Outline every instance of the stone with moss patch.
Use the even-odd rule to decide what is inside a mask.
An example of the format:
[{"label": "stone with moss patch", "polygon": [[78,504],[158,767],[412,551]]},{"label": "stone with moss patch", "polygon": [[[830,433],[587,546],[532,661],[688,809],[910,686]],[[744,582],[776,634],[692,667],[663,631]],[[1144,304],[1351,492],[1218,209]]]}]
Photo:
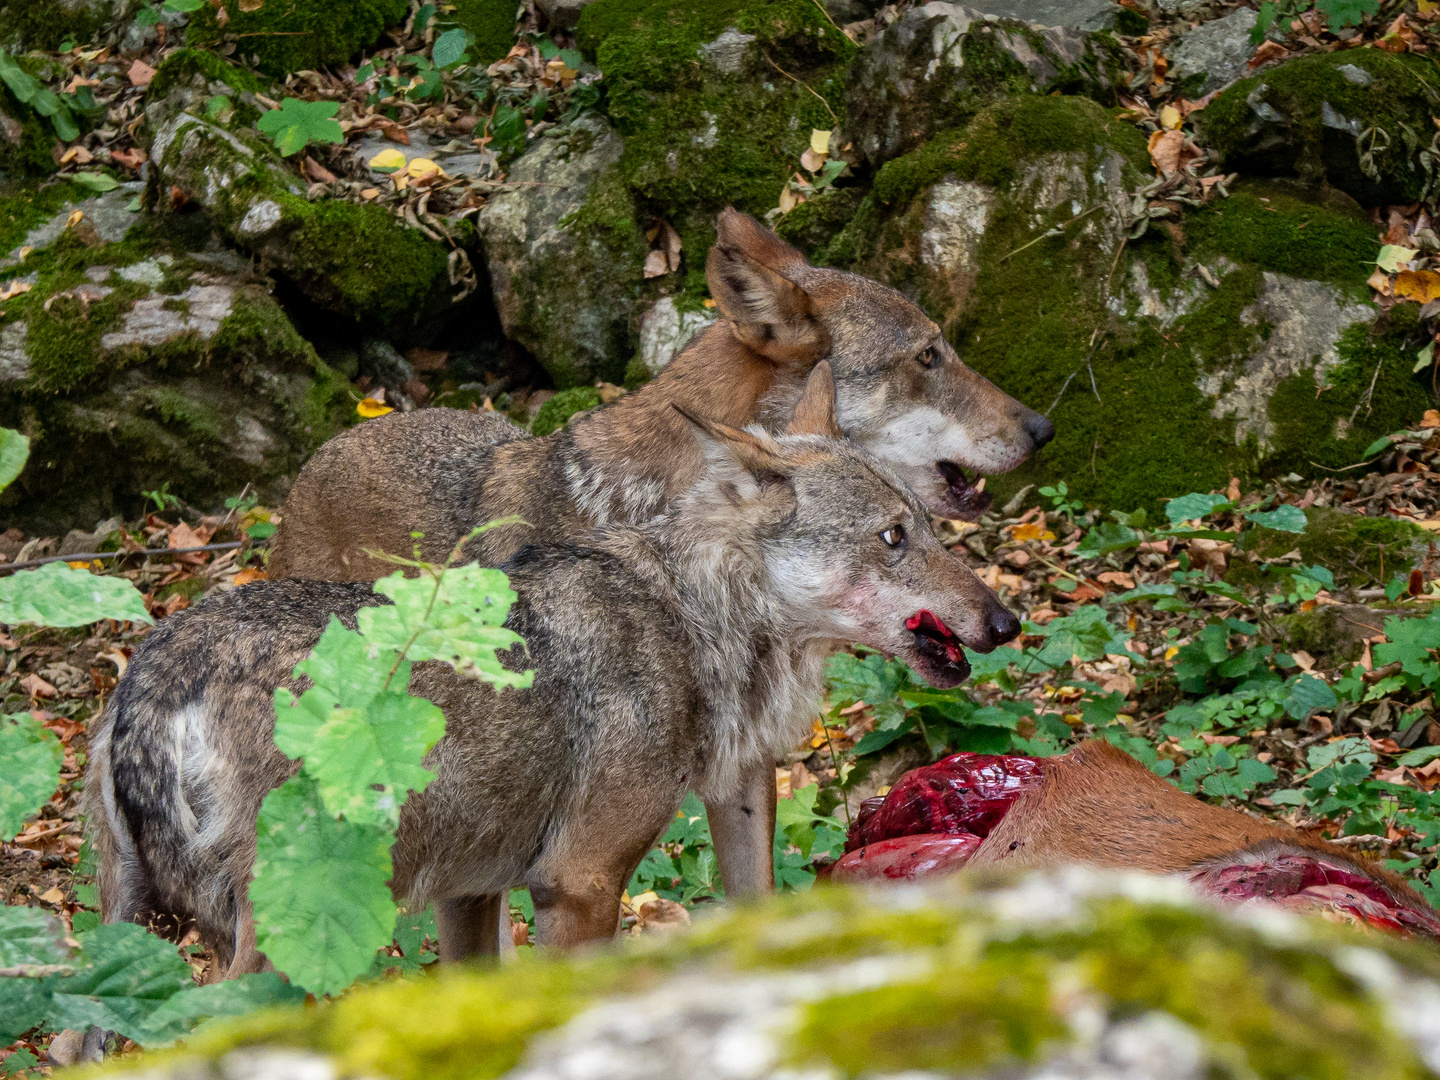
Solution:
[{"label": "stone with moss patch", "polygon": [[[267,90],[267,82],[249,71],[229,63],[214,53],[206,50],[187,48],[171,53],[160,65],[146,90],[145,103],[146,124],[151,133],[157,131],[180,113],[188,111],[229,127],[252,127],[266,107],[255,99],[255,93]],[[212,100],[216,105],[207,109]]]},{"label": "stone with moss patch", "polygon": [[504,57],[515,43],[516,5],[510,0],[454,0],[454,11],[443,17],[453,21],[473,34],[475,39],[471,52],[474,58],[481,64],[488,64]]},{"label": "stone with moss patch", "polygon": [[533,434],[537,436],[546,435],[564,426],[573,415],[598,407],[601,403],[599,391],[592,386],[579,386],[563,390],[551,397],[542,404],[530,426]]},{"label": "stone with moss patch", "polygon": [[1060,91],[1107,96],[1119,69],[1114,39],[1069,25],[1041,26],[1029,19],[1000,18],[954,3],[931,3],[909,9],[856,58],[847,79],[845,132],[861,158],[876,166],[920,146],[939,131],[966,123],[984,107],[1011,94]]},{"label": "stone with moss patch", "polygon": [[92,42],[105,30],[113,29],[117,19],[125,15],[129,6],[121,0],[51,0],[45,3],[38,0],[0,0],[0,44],[17,51],[37,50],[54,51],[67,41],[82,45]]},{"label": "stone with moss patch", "polygon": [[[239,247],[260,256],[310,301],[365,328],[380,329],[396,340],[426,338],[463,311],[470,290],[456,273],[463,253],[406,228],[383,207],[332,200],[307,201],[304,182],[281,163],[270,144],[249,128],[232,130],[186,111],[177,111],[156,128],[152,141],[152,205],[169,204],[171,188],[177,188],[204,209],[208,222]],[[462,221],[453,228],[460,242],[471,238],[473,227]]]},{"label": "stone with moss patch", "polygon": [[218,7],[205,6],[191,14],[186,41],[194,47],[212,47],[231,39],[238,44],[238,53],[267,74],[278,76],[294,71],[344,63],[374,45],[386,28],[403,22],[408,8],[406,0],[290,0],[243,6],[236,0],[225,0],[223,7],[228,17],[222,27],[217,19]]},{"label": "stone with moss patch", "polygon": [[20,478],[5,491],[0,512],[6,522],[33,531],[56,532],[117,513],[132,516],[141,510],[141,491],[169,481],[178,495],[207,509],[249,483],[268,500],[279,500],[306,455],[337,430],[349,412],[345,381],[323,364],[263,287],[247,279],[248,264],[234,255],[191,250],[182,238],[150,228],[121,242],[88,244],[74,230],[25,261],[35,279],[33,289],[7,302],[0,332],[0,424],[20,429],[31,438],[31,458]]},{"label": "stone with moss patch", "polygon": [[1245,532],[1244,549],[1263,560],[1274,560],[1298,549],[1301,561],[1330,568],[1339,580],[1347,580],[1358,587],[1372,587],[1383,584],[1396,573],[1404,572],[1427,552],[1432,534],[1408,522],[1392,518],[1374,518],[1325,507],[1314,507],[1306,511],[1307,527],[1302,535],[1261,528]]},{"label": "stone with moss patch", "polygon": [[304,1064],[316,1076],[387,1076],[397,1080],[587,1076],[599,1080],[698,1075],[696,1062],[731,1064],[731,1074],[757,1078],[961,1075],[984,1078],[1125,1076],[1140,1080],[1258,1077],[1268,1080],[1422,1080],[1440,1061],[1434,1014],[1440,968],[1432,951],[1277,911],[1258,917],[1196,904],[1178,881],[1075,870],[1011,880],[967,876],[872,891],[822,887],[713,916],[682,937],[566,958],[528,958],[500,970],[451,970],[423,979],[361,989],[332,1004],[260,1014],[193,1037],[183,1050],[110,1065],[96,1076],[255,1080]]},{"label": "stone with moss patch", "polygon": [[1349,197],[1281,181],[1248,183],[1176,224],[1124,242],[1134,190],[1151,176],[1138,132],[1086,99],[1023,96],[989,107],[966,127],[943,133],[921,148],[884,165],[851,224],[816,255],[823,261],[875,275],[915,297],[946,328],[963,360],[1057,424],[1057,438],[1040,456],[990,483],[1001,499],[1025,484],[1064,481],[1082,500],[1117,509],[1153,508],[1175,492],[1223,487],[1232,475],[1246,480],[1353,464],[1377,436],[1402,427],[1431,404],[1429,389],[1411,370],[1420,341],[1414,304],[1399,305],[1382,318],[1369,301],[1364,256],[1374,250],[1373,229]]},{"label": "stone with moss patch", "polygon": [[1409,202],[1434,196],[1440,179],[1419,152],[1436,153],[1436,133],[1431,118],[1440,108],[1436,67],[1417,54],[1396,55],[1375,48],[1301,57],[1230,86],[1197,115],[1197,126],[1205,145],[1223,157],[1226,167],[1264,175],[1293,175],[1314,183],[1325,181],[1369,205]]},{"label": "stone with moss patch", "polygon": [[624,149],[621,139],[600,116],[589,115],[547,132],[510,168],[509,179],[518,185],[491,198],[477,216],[477,228],[486,254],[496,307],[506,334],[532,352],[561,389],[592,384],[597,380],[621,382],[626,363],[634,352],[634,309],[640,294],[647,248],[619,163]]}]

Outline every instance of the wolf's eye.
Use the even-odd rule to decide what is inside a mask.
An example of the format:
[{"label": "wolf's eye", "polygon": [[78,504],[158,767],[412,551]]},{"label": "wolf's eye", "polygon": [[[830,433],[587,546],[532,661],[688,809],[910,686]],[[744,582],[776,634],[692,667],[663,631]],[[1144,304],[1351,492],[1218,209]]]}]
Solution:
[{"label": "wolf's eye", "polygon": [[883,531],[879,534],[883,542],[889,547],[896,548],[903,546],[905,542],[905,531],[902,525],[896,524]]},{"label": "wolf's eye", "polygon": [[929,346],[916,357],[921,365],[927,368],[931,368],[935,366],[939,363],[941,358],[939,349],[935,346]]}]

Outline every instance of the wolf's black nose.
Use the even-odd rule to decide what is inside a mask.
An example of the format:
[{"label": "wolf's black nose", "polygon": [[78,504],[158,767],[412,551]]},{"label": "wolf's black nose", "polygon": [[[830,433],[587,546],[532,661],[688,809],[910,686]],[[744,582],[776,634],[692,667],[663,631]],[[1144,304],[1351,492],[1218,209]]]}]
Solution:
[{"label": "wolf's black nose", "polygon": [[993,648],[1012,640],[1020,634],[1021,626],[1016,616],[1007,609],[997,605],[987,614],[986,624],[992,640]]},{"label": "wolf's black nose", "polygon": [[1045,417],[1037,413],[1031,413],[1024,421],[1023,426],[1032,440],[1035,450],[1041,448],[1053,438],[1055,431],[1053,424]]}]

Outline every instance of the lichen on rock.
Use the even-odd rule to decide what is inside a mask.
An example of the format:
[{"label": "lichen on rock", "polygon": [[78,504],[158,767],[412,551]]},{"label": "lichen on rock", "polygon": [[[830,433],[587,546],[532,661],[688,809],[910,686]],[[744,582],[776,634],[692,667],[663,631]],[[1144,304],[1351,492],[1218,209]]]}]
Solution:
[{"label": "lichen on rock", "polygon": [[[1419,1080],[1440,1063],[1433,1021],[1440,967],[1424,949],[1285,912],[1214,908],[1196,903],[1181,882],[1074,868],[1014,880],[966,876],[871,890],[822,887],[713,916],[686,936],[574,956],[526,960],[498,970],[452,970],[426,979],[361,988],[336,1002],[263,1014],[198,1034],[181,1050],[147,1058],[141,1068],[150,1080],[263,1080],[303,1065],[306,1077],[385,1076],[400,1080],[476,1078],[634,1080],[675,1076],[822,1077],[961,1075],[983,1078],[1124,1076],[1132,1080],[1200,1080],[1205,1077]],[[135,1064],[120,1060],[95,1075],[139,1078]]]}]

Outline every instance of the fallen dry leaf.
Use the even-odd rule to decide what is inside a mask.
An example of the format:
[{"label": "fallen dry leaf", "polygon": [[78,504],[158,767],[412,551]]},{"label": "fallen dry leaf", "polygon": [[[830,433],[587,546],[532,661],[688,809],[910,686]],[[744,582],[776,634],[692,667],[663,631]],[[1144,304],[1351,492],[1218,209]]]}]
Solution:
[{"label": "fallen dry leaf", "polygon": [[1423,304],[1440,298],[1440,273],[1429,270],[1401,270],[1396,276],[1392,288],[1394,296],[1414,300],[1419,303]]},{"label": "fallen dry leaf", "polygon": [[1162,175],[1170,176],[1177,172],[1188,162],[1200,156],[1200,151],[1190,142],[1182,131],[1176,130],[1152,132],[1149,141],[1149,149],[1153,164]]},{"label": "fallen dry leaf", "polygon": [[1382,296],[1388,297],[1392,295],[1392,281],[1388,273],[1377,267],[1367,280],[1367,286],[1374,290]]},{"label": "fallen dry leaf", "polygon": [[1430,429],[1440,427],[1440,410],[1430,409],[1424,412],[1420,426],[1421,429]]},{"label": "fallen dry leaf", "polygon": [[394,121],[380,120],[377,124],[386,138],[404,145],[410,145],[409,132],[402,126]]},{"label": "fallen dry leaf", "polygon": [[252,13],[261,9],[265,0],[238,0],[238,7],[241,12],[248,13]]},{"label": "fallen dry leaf", "polygon": [[245,568],[235,574],[233,584],[238,587],[255,582],[268,580],[268,575],[265,570],[257,568]]},{"label": "fallen dry leaf", "polygon": [[1136,587],[1134,579],[1129,573],[1118,571],[1107,571],[1097,575],[1096,580],[1106,584],[1112,584],[1124,589],[1132,589]]},{"label": "fallen dry leaf", "polygon": [[5,284],[3,290],[0,290],[0,302],[7,300],[29,291],[32,287],[30,283],[17,279],[15,279]]},{"label": "fallen dry leaf", "polygon": [[131,170],[137,170],[147,161],[147,156],[144,150],[137,148],[110,151],[111,161]]},{"label": "fallen dry leaf", "polygon": [[1289,56],[1289,51],[1278,42],[1267,40],[1262,43],[1247,63],[1247,67],[1252,70],[1268,62]]},{"label": "fallen dry leaf", "polygon": [[129,80],[134,87],[140,88],[147,87],[153,79],[156,73],[156,69],[136,58],[127,72]]},{"label": "fallen dry leaf", "polygon": [[448,351],[416,347],[410,349],[404,354],[406,359],[417,372],[435,372],[443,369],[448,359]]},{"label": "fallen dry leaf", "polygon": [[24,692],[34,698],[41,698],[48,699],[56,697],[58,692],[56,687],[37,674],[31,673],[21,678],[19,685]]},{"label": "fallen dry leaf", "polygon": [[60,159],[59,164],[63,165],[71,163],[86,164],[93,160],[93,156],[88,149],[80,145],[75,145],[67,149]]},{"label": "fallen dry leaf", "polygon": [[307,155],[304,159],[302,165],[302,171],[307,178],[313,182],[324,183],[333,183],[338,179],[334,174]]}]

